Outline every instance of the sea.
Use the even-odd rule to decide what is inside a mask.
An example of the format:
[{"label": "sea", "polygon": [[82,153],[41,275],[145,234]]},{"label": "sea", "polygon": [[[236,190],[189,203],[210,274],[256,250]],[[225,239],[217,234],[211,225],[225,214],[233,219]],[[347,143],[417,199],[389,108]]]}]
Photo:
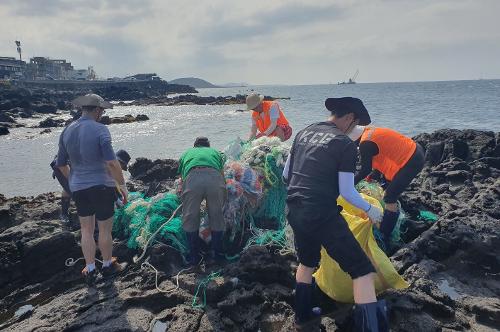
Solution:
[{"label": "sea", "polygon": [[[230,88],[199,89],[199,96],[230,96],[255,92],[270,96],[287,98],[279,102],[295,133],[312,123],[324,120],[330,115],[324,106],[324,100],[329,97],[353,96],[361,99],[369,111],[374,125],[391,128],[410,136],[443,128],[474,129],[500,132],[500,80],[471,80],[467,81],[416,82],[400,83],[373,83],[278,86],[254,86]],[[115,150],[126,149],[134,159],[138,157],[146,157],[151,159],[166,158],[178,158],[185,149],[192,147],[196,136],[205,136],[209,138],[213,147],[222,150],[231,142],[238,138],[247,139],[252,121],[249,112],[243,112],[245,105],[198,106],[187,105],[183,106],[118,106],[108,111],[107,115],[114,116],[146,114],[150,121],[109,125]],[[28,128],[11,129],[11,134],[0,137],[0,193],[7,197],[20,196],[33,196],[47,192],[60,190],[57,181],[52,178],[52,172],[49,165],[57,151],[58,141],[62,128],[53,128],[50,133],[40,134],[42,129]],[[33,127],[42,119],[28,119],[26,124]]]}]

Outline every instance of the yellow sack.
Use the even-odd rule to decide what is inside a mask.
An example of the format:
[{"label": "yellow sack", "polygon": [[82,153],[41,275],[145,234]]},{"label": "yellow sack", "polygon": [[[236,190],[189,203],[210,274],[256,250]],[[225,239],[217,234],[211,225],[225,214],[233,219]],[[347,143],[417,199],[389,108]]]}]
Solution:
[{"label": "yellow sack", "polygon": [[[372,231],[372,226],[365,212],[355,207],[348,203],[340,196],[337,203],[343,207],[343,211],[341,213],[347,222],[350,229],[374,266],[377,272],[375,279],[375,285],[376,293],[378,294],[389,288],[403,289],[409,286],[405,280],[399,275],[386,255],[378,246]],[[341,269],[337,262],[329,256],[324,248],[322,248],[320,266],[314,275],[316,282],[322,291],[337,302],[354,303],[353,290],[351,277]],[[380,203],[375,199],[367,195],[361,194],[370,204],[381,207]]]}]

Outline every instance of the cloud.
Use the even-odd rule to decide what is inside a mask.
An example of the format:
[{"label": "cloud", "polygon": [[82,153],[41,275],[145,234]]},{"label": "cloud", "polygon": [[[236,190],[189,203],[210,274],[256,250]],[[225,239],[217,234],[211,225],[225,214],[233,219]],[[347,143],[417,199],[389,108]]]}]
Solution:
[{"label": "cloud", "polygon": [[342,12],[338,6],[334,5],[317,5],[293,3],[289,5],[283,5],[273,9],[255,13],[244,18],[223,20],[216,20],[208,26],[204,27],[202,37],[205,42],[217,42],[221,43],[240,40],[252,39],[258,37],[264,40],[275,32],[284,29],[298,29],[319,23],[325,21],[333,22]]},{"label": "cloud", "polygon": [[169,80],[181,76],[199,76],[218,83],[229,81],[247,81],[255,83],[319,83],[343,80],[359,67],[361,81],[416,80],[475,78],[482,73],[500,77],[500,22],[496,16],[500,9],[500,2],[493,0],[441,0],[437,1],[351,0],[323,1],[255,0],[251,2],[216,0],[207,1],[187,0],[182,1],[164,0],[2,0],[0,4],[0,56],[16,56],[14,40],[21,39],[25,56],[48,56],[68,59],[77,67],[94,66],[99,74],[105,77],[120,76],[143,71],[156,72]]}]

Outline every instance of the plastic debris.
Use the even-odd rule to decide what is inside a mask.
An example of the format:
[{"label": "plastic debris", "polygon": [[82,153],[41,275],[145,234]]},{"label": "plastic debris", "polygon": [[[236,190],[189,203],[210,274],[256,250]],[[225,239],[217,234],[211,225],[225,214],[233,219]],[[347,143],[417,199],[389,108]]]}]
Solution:
[{"label": "plastic debris", "polygon": [[419,219],[422,220],[429,222],[435,222],[437,221],[439,217],[435,214],[429,211],[428,211],[423,210],[419,211]]}]

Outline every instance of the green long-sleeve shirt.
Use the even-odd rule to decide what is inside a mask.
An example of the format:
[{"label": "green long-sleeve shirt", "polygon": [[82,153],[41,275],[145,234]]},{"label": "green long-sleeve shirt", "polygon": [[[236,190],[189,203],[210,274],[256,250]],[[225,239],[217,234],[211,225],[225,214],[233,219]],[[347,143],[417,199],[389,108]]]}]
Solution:
[{"label": "green long-sleeve shirt", "polygon": [[184,152],[179,161],[179,167],[178,172],[181,176],[185,180],[190,170],[195,167],[211,167],[220,171],[223,171],[223,169],[226,158],[224,154],[212,148],[206,147],[195,147],[191,148]]}]

